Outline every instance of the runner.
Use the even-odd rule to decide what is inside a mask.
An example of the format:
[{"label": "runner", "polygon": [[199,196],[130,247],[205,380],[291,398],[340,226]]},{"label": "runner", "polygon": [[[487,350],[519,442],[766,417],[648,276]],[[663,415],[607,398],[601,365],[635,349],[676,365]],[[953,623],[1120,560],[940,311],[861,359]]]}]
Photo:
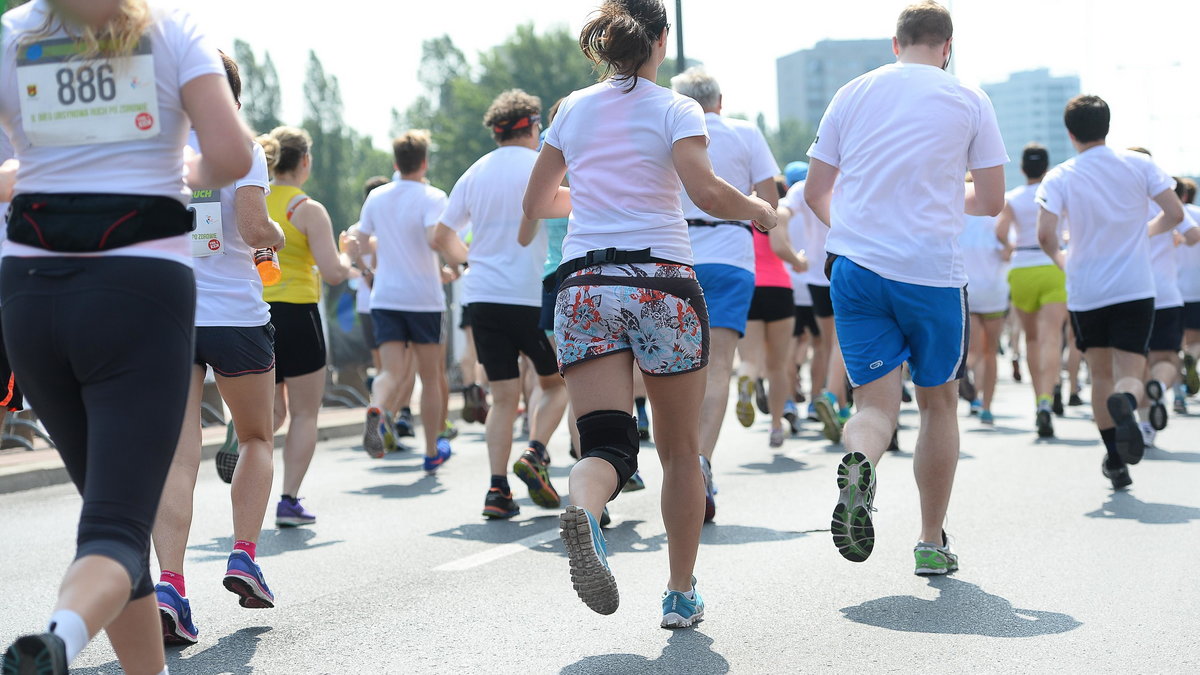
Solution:
[{"label": "runner", "polygon": [[[704,293],[710,324],[710,347],[706,389],[700,412],[700,462],[705,482],[705,522],[712,521],[716,511],[711,464],[722,424],[727,416],[730,380],[738,340],[747,334],[747,317],[754,309],[756,247],[749,222],[715,218],[696,206],[686,194],[681,194],[684,218],[687,222],[696,278]],[[718,81],[702,69],[693,68],[670,79],[674,91],[700,104],[709,136],[708,153],[715,174],[747,195],[754,191],[770,203],[776,203],[774,180],[778,167],[761,132],[751,123],[722,117],[723,99]],[[765,355],[764,321],[754,321],[756,333],[750,337],[751,349]],[[776,374],[786,381],[786,354],[777,353]],[[777,382],[771,391],[786,394],[784,382]],[[748,400],[739,402],[738,415],[742,416],[742,407],[751,405]],[[789,319],[794,310],[789,297],[787,312]],[[744,373],[738,383],[754,381]],[[776,430],[772,427],[771,443],[775,442]],[[781,346],[785,346],[791,335],[789,331]],[[782,444],[782,430],[778,430],[778,442]]]},{"label": "runner", "polygon": [[[567,396],[555,362],[554,349],[538,325],[541,312],[541,282],[547,247],[546,233],[538,232],[525,247],[517,240],[523,221],[520,200],[538,153],[541,101],[519,90],[509,90],[494,99],[483,120],[499,147],[473,164],[455,185],[435,235],[440,250],[451,265],[468,261],[472,272],[466,279],[465,302],[470,304],[475,349],[489,379],[494,402],[486,422],[491,481],[482,512],[487,519],[510,519],[521,512],[509,488],[507,476],[512,449],[512,435],[521,396],[519,358],[522,353],[532,361],[542,390],[534,408],[529,446],[513,466],[514,473],[528,486],[532,502],[545,508],[557,508],[561,501],[549,478],[550,455],[545,447],[566,410]],[[468,251],[456,235],[470,224],[473,237]]]},{"label": "runner", "polygon": [[[1133,483],[1127,465],[1141,461],[1145,445],[1134,414],[1143,393],[1146,358],[1153,325],[1155,286],[1147,236],[1168,231],[1183,222],[1183,208],[1172,190],[1175,182],[1146,156],[1139,153],[1112,149],[1106,145],[1110,116],[1109,107],[1100,97],[1084,95],[1073,98],[1065,107],[1064,122],[1078,155],[1051,170],[1037,191],[1039,241],[1044,252],[1066,271],[1068,305],[1078,346],[1083,351],[1092,379],[1091,400],[1094,418],[1107,453],[1101,471],[1117,490]],[[1058,233],[1059,219],[1069,213],[1071,225],[1068,255],[1062,254]],[[1148,197],[1163,211],[1146,227]]]},{"label": "runner", "polygon": [[[372,285],[371,273],[375,266],[374,249],[374,239],[370,240],[371,248],[364,250],[359,247],[357,237],[361,223],[356,223],[345,231],[345,237],[340,243],[349,256],[354,267],[362,276],[357,282],[355,290],[356,296],[356,311],[364,342],[371,352],[372,364],[378,374],[382,368],[380,361],[379,351],[370,314],[370,297]],[[382,176],[375,176],[365,182],[363,196],[364,200],[375,189],[391,182],[389,178]],[[367,388],[370,392],[373,378],[368,378]]]},{"label": "runner", "polygon": [[[823,340],[814,310],[812,293],[807,282],[809,271],[798,272],[793,269],[790,273],[796,312],[794,330],[793,360],[795,373],[795,401],[800,404],[809,399],[808,418],[816,419],[815,402],[821,393],[824,384],[816,378],[816,361],[823,345]],[[803,192],[809,166],[806,162],[793,161],[785,167],[785,178],[789,186],[787,194],[780,202],[779,218],[786,222],[791,243],[806,254],[806,262],[809,249],[807,245],[810,228],[818,226],[823,230],[827,230],[804,201]],[[810,370],[810,384],[808,397],[801,383],[801,371],[808,359],[810,349],[813,355]],[[797,424],[794,420],[792,432],[798,433]]]},{"label": "runner", "polygon": [[[186,11],[149,6],[145,1],[36,0],[4,14],[0,93],[0,124],[15,146],[19,163],[2,271],[4,341],[27,399],[38,412],[82,498],[75,560],[66,572],[46,633],[20,637],[6,649],[0,669],[7,673],[62,674],[94,635],[105,629],[125,673],[167,673],[149,558],[151,529],[184,418],[194,352],[193,333],[196,285],[189,244],[193,218],[185,207],[192,190],[215,189],[239,179],[251,169],[250,134],[239,120],[218,53]],[[104,100],[111,117],[78,117],[88,100]],[[201,154],[185,153],[189,121],[197,132]],[[60,73],[81,74],[73,82]]]},{"label": "runner", "polygon": [[1054,437],[1052,414],[1063,415],[1061,387],[1063,329],[1067,315],[1066,276],[1041,249],[1038,243],[1036,192],[1049,167],[1049,156],[1046,148],[1032,143],[1023,150],[1021,167],[1028,183],[1007,192],[1005,207],[996,223],[995,236],[1006,247],[1013,241],[1012,268],[1008,274],[1013,306],[1017,311],[1026,339],[1026,357],[1036,401],[1035,422],[1039,438]]},{"label": "runner", "polygon": [[[839,90],[825,114],[809,154],[811,163],[804,196],[816,215],[831,226],[827,245],[838,334],[859,410],[846,424],[843,442],[847,451],[838,469],[839,500],[833,513],[832,533],[840,554],[858,563],[870,556],[874,542],[872,518],[876,466],[895,432],[901,400],[902,363],[909,362],[922,426],[915,451],[914,469],[921,499],[921,532],[914,552],[917,575],[946,574],[958,569],[958,556],[950,551],[944,527],[958,456],[957,381],[962,375],[968,340],[964,260],[957,243],[966,214],[994,216],[1003,209],[1003,166],[1007,159],[991,102],[981,90],[964,85],[945,71],[951,55],[953,26],[949,11],[934,2],[911,5],[900,14],[892,47],[899,61],[860,76]],[[964,184],[962,177],[970,170],[974,183]]]},{"label": "runner", "polygon": [[441,266],[433,247],[435,228],[446,203],[446,193],[425,183],[431,137],[428,131],[412,130],[393,141],[394,162],[401,178],[374,191],[362,207],[358,237],[359,249],[369,250],[374,236],[377,263],[372,276],[371,311],[383,367],[375,380],[364,428],[363,447],[372,457],[381,458],[390,449],[385,441],[390,430],[383,411],[400,410],[399,397],[414,367],[421,380],[421,410],[425,448],[424,471],[434,473],[452,454],[449,440],[440,436],[446,418],[443,369],[446,354],[442,332],[445,303]]},{"label": "runner", "polygon": [[299,491],[317,444],[318,418],[326,381],[326,348],[318,305],[321,281],[333,285],[342,284],[352,273],[348,255],[338,253],[329,216],[324,206],[308,197],[302,189],[312,172],[311,136],[303,129],[281,126],[272,131],[266,144],[268,164],[274,180],[267,201],[270,217],[282,227],[288,244],[279,253],[282,281],[264,289],[264,298],[270,306],[276,349],[274,429],[278,431],[291,415],[283,452],[284,466],[281,498],[276,507],[276,524],[280,527],[292,527],[314,523],[317,515],[300,503]]},{"label": "runner", "polygon": [[973,413],[977,408],[980,423],[986,426],[995,426],[992,405],[997,377],[997,354],[1009,302],[1009,287],[1005,278],[1011,249],[996,240],[996,218],[968,215],[959,242],[968,279],[968,307],[970,314],[970,347],[967,359],[967,369],[974,374],[974,396],[970,396]]},{"label": "runner", "polygon": [[[571,470],[571,504],[562,515],[562,535],[570,559],[573,583],[581,599],[597,613],[612,614],[620,600],[598,523],[604,508],[636,469],[639,443],[632,408],[631,361],[642,369],[654,415],[654,437],[664,471],[662,506],[670,557],[670,572],[662,603],[664,628],[687,627],[703,617],[704,609],[693,575],[703,518],[703,481],[698,467],[699,429],[696,413],[703,404],[709,336],[704,297],[691,266],[692,252],[679,197],[680,180],[695,204],[717,220],[757,220],[765,230],[775,226],[775,213],[766,202],[746,196],[714,175],[707,155],[704,112],[698,103],[653,84],[667,50],[668,26],[662,0],[607,0],[584,27],[579,42],[585,55],[605,70],[600,84],[572,93],[562,105],[531,176],[524,203],[527,218],[571,217],[564,248],[555,332],[559,339],[559,360],[578,419],[583,459]],[[572,186],[559,187],[569,169]]]},{"label": "runner", "polygon": [[[1184,343],[1185,393],[1190,396],[1200,393],[1200,375],[1197,371],[1197,363],[1200,358],[1200,246],[1178,247],[1179,283],[1181,293],[1185,302],[1183,318],[1185,333]],[[1185,186],[1185,210],[1193,221],[1200,222],[1200,206],[1194,204],[1196,193],[1196,182],[1186,178],[1182,181]],[[1182,407],[1176,402],[1176,413],[1187,414],[1186,402]],[[1177,392],[1176,401],[1181,401]]]},{"label": "runner", "polygon": [[[192,206],[198,221],[215,216],[208,228],[198,228],[192,239],[197,291],[195,364],[192,369],[187,411],[154,525],[153,542],[161,573],[156,593],[165,644],[195,644],[198,634],[185,588],[184,561],[193,515],[193,495],[201,457],[202,437],[200,407],[206,370],[212,367],[221,396],[229,407],[238,442],[239,453],[232,479],[233,545],[223,583],[248,608],[273,608],[274,598],[255,559],[258,539],[270,496],[273,471],[273,442],[274,350],[269,308],[262,298],[263,284],[254,262],[254,249],[283,247],[284,231],[268,217],[265,195],[270,191],[267,163],[261,146],[253,145],[253,166],[248,175],[210,196],[210,191],[194,192]],[[241,82],[237,64],[222,52],[221,56],[235,101],[240,108]],[[200,151],[194,133],[189,146]]]}]

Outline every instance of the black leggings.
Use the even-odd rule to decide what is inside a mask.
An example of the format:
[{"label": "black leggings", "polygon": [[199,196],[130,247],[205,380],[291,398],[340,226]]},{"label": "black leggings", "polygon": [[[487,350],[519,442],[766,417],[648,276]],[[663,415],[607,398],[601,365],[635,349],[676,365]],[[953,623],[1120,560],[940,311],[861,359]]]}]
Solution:
[{"label": "black leggings", "polygon": [[95,554],[117,561],[130,575],[133,600],[154,593],[148,558],[153,524],[184,416],[194,353],[195,278],[189,267],[161,259],[129,257],[78,258],[5,258],[0,269],[0,297],[4,339],[15,374],[30,404],[45,425],[83,501],[78,529],[76,559]]}]

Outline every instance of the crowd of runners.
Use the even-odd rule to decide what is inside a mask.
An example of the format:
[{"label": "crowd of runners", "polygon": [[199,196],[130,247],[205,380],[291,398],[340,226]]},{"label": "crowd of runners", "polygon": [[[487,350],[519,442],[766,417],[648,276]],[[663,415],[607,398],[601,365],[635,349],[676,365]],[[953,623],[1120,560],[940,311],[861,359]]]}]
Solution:
[{"label": "crowd of runners", "polygon": [[[458,424],[484,423],[489,473],[479,479],[482,518],[499,521],[519,515],[512,475],[537,507],[559,510],[573,589],[601,615],[616,612],[620,593],[606,554],[607,505],[624,491],[643,490],[638,449],[652,439],[663,469],[661,510],[670,550],[661,626],[689,627],[706,613],[694,576],[702,527],[718,512],[712,471],[723,425],[768,416],[766,444],[776,449],[808,423],[844,447],[830,529],[842,556],[858,563],[872,554],[875,477],[886,451],[896,449],[899,408],[915,401],[921,426],[914,462],[921,512],[913,568],[919,576],[953,573],[959,564],[943,529],[958,459],[961,397],[979,425],[990,426],[1002,342],[1018,382],[1028,373],[1030,437],[1054,437],[1054,418],[1087,397],[1105,450],[1100,473],[1117,490],[1132,484],[1130,471],[1172,414],[1187,414],[1187,397],[1200,391],[1200,214],[1194,181],[1165,174],[1146,149],[1108,147],[1109,107],[1095,95],[1071,99],[1063,120],[1078,155],[1058,158],[1030,143],[1019,158],[1026,183],[1004,192],[1005,146],[988,96],[948,74],[954,28],[947,9],[928,1],[904,8],[894,29],[897,61],[846,83],[829,104],[806,162],[774,156],[757,126],[724,115],[720,83],[699,68],[657,85],[671,30],[662,0],[607,0],[589,17],[578,42],[603,77],[550,105],[518,89],[499,94],[482,119],[497,147],[474,163],[447,193],[425,180],[435,150],[428,131],[412,129],[393,141],[395,174],[366,183],[360,221],[345,230],[304,189],[322,149],[301,129],[283,126],[256,138],[237,116],[242,90],[236,62],[218,51],[186,11],[154,8],[144,0],[34,0],[4,14],[0,72],[0,199],[11,200],[0,277],[8,409],[34,408],[83,498],[76,551],[45,632],[17,638],[3,655],[3,674],[61,673],[98,632],[105,629],[127,674],[166,674],[163,646],[199,640],[183,570],[201,451],[200,397],[209,368],[231,416],[231,439],[216,461],[230,489],[234,542],[222,583],[247,608],[275,607],[255,549],[272,498],[274,433],[287,424],[276,526],[312,526],[318,516],[300,497],[315,446],[328,361],[319,304],[322,285],[357,279],[360,321],[375,358],[361,448],[378,459],[417,438],[429,475],[450,461]],[[462,420],[452,419],[446,347],[455,329],[465,331]],[[550,482],[551,442],[562,425],[570,434],[553,461],[574,463],[565,494]],[[446,287],[460,290],[462,324],[451,323]],[[514,426],[521,420],[528,439],[514,458]]]}]

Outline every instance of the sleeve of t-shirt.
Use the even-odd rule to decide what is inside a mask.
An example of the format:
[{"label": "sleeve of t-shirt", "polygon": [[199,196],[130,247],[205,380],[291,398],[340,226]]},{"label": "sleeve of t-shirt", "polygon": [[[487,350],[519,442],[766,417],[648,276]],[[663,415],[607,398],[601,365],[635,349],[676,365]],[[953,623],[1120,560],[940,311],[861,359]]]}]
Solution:
[{"label": "sleeve of t-shirt", "polygon": [[981,93],[979,126],[968,150],[968,169],[972,170],[990,168],[1007,164],[1009,160],[999,128],[993,105],[986,94]]},{"label": "sleeve of t-shirt", "polygon": [[543,142],[552,146],[561,151],[563,148],[560,129],[566,124],[566,118],[573,104],[574,96],[570,95],[560,104],[559,109],[554,119],[543,138]]},{"label": "sleeve of t-shirt", "polygon": [[839,114],[840,108],[839,103],[845,89],[838,91],[827,108],[818,126],[818,130],[813,143],[808,151],[809,157],[817,159],[834,167],[840,167],[841,156],[840,149]]},{"label": "sleeve of t-shirt", "polygon": [[750,134],[751,166],[752,183],[756,184],[765,180],[773,178],[781,173],[778,165],[763,134],[757,127],[753,127]]},{"label": "sleeve of t-shirt", "polygon": [[183,10],[175,10],[165,21],[163,28],[164,34],[171,43],[171,48],[178,57],[178,84],[182,87],[198,77],[213,74],[224,76],[225,70],[219,56],[218,50],[191,15]]},{"label": "sleeve of t-shirt", "polygon": [[1175,179],[1161,169],[1153,160],[1141,162],[1145,173],[1147,188],[1147,196],[1152,198],[1167,190],[1173,190],[1175,187]]},{"label": "sleeve of t-shirt", "polygon": [[241,179],[235,182],[234,186],[235,190],[244,187],[261,187],[267,195],[270,191],[268,170],[264,150],[258,143],[252,143],[252,164],[250,172]]},{"label": "sleeve of t-shirt", "polygon": [[375,200],[369,194],[360,210],[359,231],[366,235],[374,235],[376,231],[376,227],[374,221]]},{"label": "sleeve of t-shirt", "polygon": [[440,222],[460,233],[464,232],[471,220],[471,214],[467,201],[467,193],[470,187],[472,172],[469,168],[453,188],[450,194],[444,209],[439,218]]},{"label": "sleeve of t-shirt", "polygon": [[1063,216],[1065,204],[1063,203],[1062,174],[1056,170],[1051,170],[1039,185],[1035,198],[1038,205],[1056,216]]},{"label": "sleeve of t-shirt", "polygon": [[446,195],[443,191],[432,188],[427,191],[428,199],[423,218],[425,227],[432,227],[437,225],[442,215],[446,208],[448,200]]},{"label": "sleeve of t-shirt", "polygon": [[700,136],[704,137],[707,144],[708,138],[708,133],[703,111],[699,104],[693,99],[680,96],[675,99],[672,109],[669,132],[671,136],[670,140],[672,145],[682,139],[691,137]]}]

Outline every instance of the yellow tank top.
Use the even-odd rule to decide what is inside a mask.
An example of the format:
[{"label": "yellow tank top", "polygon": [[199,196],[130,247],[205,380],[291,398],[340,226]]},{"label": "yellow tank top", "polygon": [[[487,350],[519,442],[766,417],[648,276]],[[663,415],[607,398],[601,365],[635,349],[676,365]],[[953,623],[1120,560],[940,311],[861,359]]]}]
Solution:
[{"label": "yellow tank top", "polygon": [[276,285],[264,287],[264,301],[302,304],[318,303],[320,290],[320,278],[315,266],[315,260],[309,248],[307,236],[292,224],[291,217],[295,211],[308,197],[301,189],[292,186],[272,185],[270,194],[266,198],[269,215],[275,222],[279,223],[285,235],[285,247],[278,253],[282,279]]}]

